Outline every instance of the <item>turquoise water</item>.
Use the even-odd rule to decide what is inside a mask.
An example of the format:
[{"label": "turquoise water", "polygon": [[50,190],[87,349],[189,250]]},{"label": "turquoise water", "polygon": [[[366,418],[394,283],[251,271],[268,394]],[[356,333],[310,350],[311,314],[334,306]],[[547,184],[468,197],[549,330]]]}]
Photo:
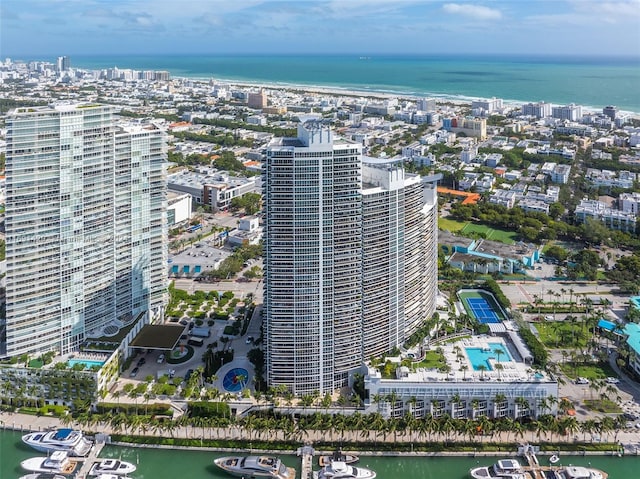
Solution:
[{"label": "turquoise water", "polygon": [[[137,464],[137,471],[130,476],[134,479],[175,479],[179,478],[198,479],[230,479],[230,477],[213,465],[213,460],[218,457],[233,454],[210,451],[193,451],[152,448],[133,448],[109,446],[104,449],[101,457],[120,458]],[[378,479],[469,479],[468,470],[479,465],[489,465],[502,457],[369,457],[361,456],[360,465],[376,470]],[[19,432],[0,430],[0,479],[14,479],[25,473],[19,467],[20,461],[40,454],[21,443]],[[570,456],[561,456],[561,464],[590,465],[608,472],[610,479],[635,478],[640,464],[640,457],[612,457],[592,456],[588,457]],[[287,465],[295,467],[300,474],[300,460],[292,454],[280,456]],[[248,444],[246,449],[238,453],[248,455],[251,451]]]},{"label": "turquoise water", "polygon": [[89,369],[94,366],[99,366],[101,367],[104,363],[104,361],[90,360],[85,360],[69,359],[68,362],[69,366],[72,367],[77,364],[81,364],[85,365],[85,369]]},{"label": "turquoise water", "polygon": [[612,103],[622,110],[640,112],[640,58],[540,57],[514,56],[374,56],[365,58],[351,55],[265,56],[180,56],[164,55],[160,56],[111,56],[71,57],[72,64],[80,68],[97,69],[118,67],[122,68],[168,70],[175,76],[263,82],[272,84],[317,86],[453,98],[497,97],[517,101],[543,101],[564,104],[572,102],[598,108]]},{"label": "turquoise water", "polygon": [[488,359],[493,359],[498,360],[498,355],[494,352],[499,349],[502,353],[499,358],[499,362],[511,361],[511,358],[508,352],[501,343],[487,343],[490,349],[486,350],[479,348],[464,348],[475,372],[478,371],[481,366],[485,366],[488,371],[493,370]]},{"label": "turquoise water", "polygon": [[640,296],[632,296],[634,297],[630,297],[630,301],[634,307],[635,306],[638,309],[640,309]]}]

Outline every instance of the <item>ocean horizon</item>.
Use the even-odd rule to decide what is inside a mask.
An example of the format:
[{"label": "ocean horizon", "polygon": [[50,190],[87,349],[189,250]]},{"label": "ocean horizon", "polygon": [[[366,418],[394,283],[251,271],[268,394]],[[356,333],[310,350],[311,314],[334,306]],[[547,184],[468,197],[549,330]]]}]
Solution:
[{"label": "ocean horizon", "polygon": [[443,99],[462,100],[498,97],[507,102],[521,103],[541,101],[557,104],[575,103],[596,110],[608,105],[615,105],[622,111],[640,115],[640,58],[630,57],[511,55],[490,56],[470,55],[380,55],[372,54],[328,55],[310,54],[304,55],[116,55],[71,56],[72,66],[87,69],[114,68],[144,70],[167,70],[175,77],[270,85],[277,87],[314,87],[411,96],[432,96]]}]

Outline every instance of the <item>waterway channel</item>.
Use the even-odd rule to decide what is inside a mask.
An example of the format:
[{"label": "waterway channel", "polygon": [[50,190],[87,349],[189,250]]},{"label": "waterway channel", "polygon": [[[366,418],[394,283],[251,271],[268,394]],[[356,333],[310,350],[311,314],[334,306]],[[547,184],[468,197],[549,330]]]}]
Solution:
[{"label": "waterway channel", "polygon": [[[101,452],[103,457],[117,458],[138,464],[138,470],[132,475],[132,479],[227,479],[231,477],[213,465],[213,459],[228,454],[212,451],[199,451],[108,446]],[[376,471],[378,479],[469,479],[468,470],[477,465],[491,464],[500,458],[491,457],[369,457],[362,456],[360,464]],[[561,464],[588,465],[607,471],[610,479],[630,479],[639,477],[640,463],[640,456],[613,457],[607,456],[589,456],[585,457],[565,455],[561,457]],[[30,457],[43,455],[20,443],[20,432],[0,430],[0,479],[16,479],[25,473],[20,468],[20,461]],[[293,455],[280,455],[286,464],[295,467],[299,475],[300,459]],[[245,450],[241,454],[248,454],[250,450]],[[541,463],[547,459],[541,456]]]}]

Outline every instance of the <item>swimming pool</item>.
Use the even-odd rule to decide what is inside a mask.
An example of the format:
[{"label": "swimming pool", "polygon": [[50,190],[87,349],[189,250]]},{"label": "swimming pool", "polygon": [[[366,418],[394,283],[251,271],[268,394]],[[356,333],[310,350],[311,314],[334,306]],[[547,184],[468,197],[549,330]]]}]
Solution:
[{"label": "swimming pool", "polygon": [[640,309],[640,296],[632,296],[634,297],[630,297],[630,301],[634,307],[635,306],[638,309]]},{"label": "swimming pool", "polygon": [[249,374],[247,370],[243,368],[233,368],[224,375],[223,382],[223,387],[226,391],[231,392],[239,392],[248,384]]},{"label": "swimming pool", "polygon": [[[479,371],[482,365],[488,371],[493,370],[489,361],[491,358],[497,362],[508,362],[512,360],[505,346],[501,343],[487,343],[488,348],[464,348],[471,363],[474,371]],[[502,352],[498,355],[496,352],[497,350]]]},{"label": "swimming pool", "polygon": [[105,362],[105,361],[81,359],[69,359],[68,361],[69,367],[73,367],[77,364],[84,364],[85,368],[85,369],[89,369],[93,367],[93,366],[97,366],[101,367]]}]

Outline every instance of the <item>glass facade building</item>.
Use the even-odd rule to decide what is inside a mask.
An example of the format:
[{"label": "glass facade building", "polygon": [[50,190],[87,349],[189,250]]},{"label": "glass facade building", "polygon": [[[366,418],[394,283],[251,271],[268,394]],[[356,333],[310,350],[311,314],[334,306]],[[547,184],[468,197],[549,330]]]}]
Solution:
[{"label": "glass facade building", "polygon": [[4,355],[35,354],[47,351],[66,353],[76,350],[87,336],[98,333],[108,324],[123,324],[146,310],[151,317],[162,313],[166,300],[166,153],[164,132],[152,126],[121,127],[115,124],[112,108],[105,106],[66,105],[53,107],[19,108],[10,113],[7,120],[6,199],[7,316]]},{"label": "glass facade building", "polygon": [[[350,376],[369,354],[387,351],[402,343],[434,310],[437,287],[436,269],[437,258],[435,185],[425,185],[417,175],[405,178],[401,167],[394,174],[401,178],[389,188],[386,168],[364,167],[360,144],[334,138],[330,127],[318,122],[306,122],[298,127],[298,138],[277,138],[268,149],[264,170],[263,187],[265,211],[265,273],[264,318],[266,378],[271,386],[283,385],[297,395],[329,392],[347,384]],[[420,304],[407,304],[407,297]],[[414,255],[408,265],[408,254]]]}]

